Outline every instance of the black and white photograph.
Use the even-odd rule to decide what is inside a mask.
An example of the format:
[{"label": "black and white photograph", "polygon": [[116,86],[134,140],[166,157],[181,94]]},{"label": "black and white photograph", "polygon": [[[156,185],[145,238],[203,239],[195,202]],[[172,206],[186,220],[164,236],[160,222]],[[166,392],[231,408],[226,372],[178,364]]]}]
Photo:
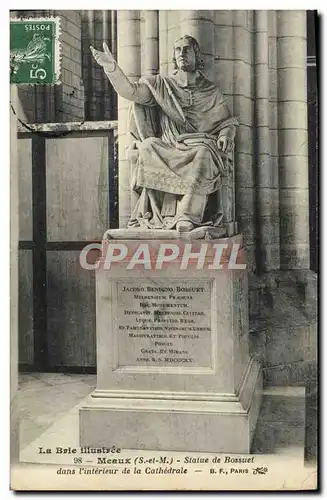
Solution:
[{"label": "black and white photograph", "polygon": [[319,262],[319,46],[320,12],[313,10],[118,10],[10,10],[10,18],[10,368],[10,489],[16,491],[309,491],[318,489],[318,359],[317,322]]}]

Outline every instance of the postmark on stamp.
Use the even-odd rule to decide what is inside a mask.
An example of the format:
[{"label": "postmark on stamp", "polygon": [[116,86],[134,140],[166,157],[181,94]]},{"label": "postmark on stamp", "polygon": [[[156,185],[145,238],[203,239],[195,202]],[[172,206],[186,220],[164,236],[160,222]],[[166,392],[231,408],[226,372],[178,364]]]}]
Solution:
[{"label": "postmark on stamp", "polygon": [[34,18],[10,19],[10,83],[21,84],[55,84],[60,83],[60,17],[51,17],[47,18]]}]

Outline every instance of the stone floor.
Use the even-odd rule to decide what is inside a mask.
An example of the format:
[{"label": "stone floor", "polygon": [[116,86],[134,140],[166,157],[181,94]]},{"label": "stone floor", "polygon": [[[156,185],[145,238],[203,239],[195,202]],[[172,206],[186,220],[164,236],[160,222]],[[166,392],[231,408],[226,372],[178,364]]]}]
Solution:
[{"label": "stone floor", "polygon": [[18,408],[20,409],[20,449],[22,450],[39,436],[58,420],[64,416],[94,390],[96,383],[96,375],[61,374],[53,373],[36,373],[32,374],[19,374]]}]

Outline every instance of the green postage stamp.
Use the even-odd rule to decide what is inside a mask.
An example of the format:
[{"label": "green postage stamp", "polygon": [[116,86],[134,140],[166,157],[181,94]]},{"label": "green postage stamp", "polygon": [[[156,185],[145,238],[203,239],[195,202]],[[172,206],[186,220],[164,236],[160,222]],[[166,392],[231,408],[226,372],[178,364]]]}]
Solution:
[{"label": "green postage stamp", "polygon": [[60,42],[59,38],[60,32],[60,17],[50,17],[48,18],[32,18],[10,19],[10,83],[17,84],[53,84],[60,83]]}]

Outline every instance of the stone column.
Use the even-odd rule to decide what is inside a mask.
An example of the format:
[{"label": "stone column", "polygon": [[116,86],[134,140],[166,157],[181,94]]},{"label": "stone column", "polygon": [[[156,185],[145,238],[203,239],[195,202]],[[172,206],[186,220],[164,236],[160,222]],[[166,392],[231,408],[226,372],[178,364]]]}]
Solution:
[{"label": "stone column", "polygon": [[278,197],[278,174],[276,177],[276,162],[272,161],[271,155],[277,133],[274,123],[271,123],[270,94],[269,49],[269,21],[270,11],[254,11],[254,38],[255,42],[254,59],[254,81],[255,93],[254,108],[255,112],[254,123],[255,142],[254,146],[255,160],[255,168],[256,208],[255,217],[257,234],[256,235],[256,262],[258,274],[279,268],[279,220]]},{"label": "stone column", "polygon": [[233,77],[234,79],[233,67],[234,63],[233,58],[233,11],[222,11],[218,10],[213,12],[214,20],[214,79],[219,85],[221,91],[226,97],[231,108],[233,107]]},{"label": "stone column", "polygon": [[[118,55],[118,63],[127,76],[132,80],[136,80],[140,79],[141,67],[140,32],[140,10],[129,11],[119,10],[117,17]],[[130,216],[132,205],[132,196],[130,184],[130,167],[129,162],[126,157],[126,149],[130,142],[128,134],[127,123],[129,103],[128,101],[119,97],[118,100],[118,130],[119,152],[119,226],[122,228],[126,227]]]},{"label": "stone column", "polygon": [[[116,61],[117,59],[117,10],[111,10],[111,23],[110,28],[111,47],[111,51]],[[112,87],[112,103],[111,108],[112,112],[111,119],[117,119],[118,111],[117,109],[118,105],[118,98],[116,93]]]},{"label": "stone column", "polygon": [[142,20],[141,29],[142,57],[141,64],[142,72],[141,70],[142,75],[146,75],[157,74],[159,70],[159,11],[141,11],[141,22]]},{"label": "stone column", "polygon": [[253,126],[254,117],[253,112],[254,93],[253,78],[253,11],[233,11],[233,29],[232,46],[233,76],[232,80],[233,109],[234,115],[238,117],[240,123],[237,129],[235,149],[235,193],[236,219],[239,224],[239,232],[243,234],[244,239],[249,271],[254,273],[256,269],[256,231],[255,182],[255,163],[254,159]]},{"label": "stone column", "polygon": [[[111,90],[109,86],[109,81],[102,69],[101,77],[99,82],[100,96],[100,102],[101,106],[98,115],[100,120],[113,119],[110,113],[111,97]],[[111,11],[107,10],[101,10],[96,20],[96,24],[95,28],[96,36],[99,35],[110,47],[110,31]]]},{"label": "stone column", "polygon": [[307,96],[306,73],[306,11],[277,11],[277,18],[278,105],[278,124],[279,172],[280,220],[280,261],[281,269],[309,269],[309,220],[308,197],[308,147],[307,124]]},{"label": "stone column", "polygon": [[[95,69],[95,81],[93,81],[93,96],[95,103],[96,114],[94,115],[93,119],[98,120],[108,120],[113,119],[111,111],[113,89],[104,73],[103,68],[96,63],[92,55],[90,54],[92,64]],[[94,35],[95,41],[94,46],[100,50],[103,50],[102,45],[105,41],[111,49],[111,39],[109,30],[111,21],[111,11],[107,10],[96,10],[94,13]]]},{"label": "stone column", "polygon": [[[232,11],[214,11],[212,14],[214,34],[213,47],[213,61],[212,70],[210,74],[210,78],[217,83],[227,102],[232,112],[233,110],[233,88],[234,72],[233,49],[233,15]],[[221,199],[221,203],[225,206],[223,223],[234,226],[235,218],[235,172],[230,175],[222,178],[222,186],[219,195]]]},{"label": "stone column", "polygon": [[114,55],[116,54],[115,21],[115,15],[114,11],[106,10],[86,10],[82,12],[82,46],[83,68],[83,77],[85,88],[85,120],[112,120],[117,118],[117,98],[116,93],[104,72],[101,66],[97,64],[92,55],[90,49],[90,44],[99,50],[103,50],[102,45],[105,41]]},{"label": "stone column", "polygon": [[181,36],[180,23],[180,19],[181,11],[177,11],[169,10],[167,17],[168,28],[167,33],[167,75],[171,75],[173,71],[173,62],[172,64],[173,50],[174,42]]},{"label": "stone column", "polygon": [[273,211],[271,220],[272,224],[271,253],[271,265],[270,269],[279,269],[280,265],[280,243],[279,222],[279,194],[278,139],[278,111],[277,72],[277,21],[276,10],[268,11],[268,62],[269,84],[269,118],[270,140],[270,165],[271,187],[276,189],[276,203],[278,210]]},{"label": "stone column", "polygon": [[166,76],[168,73],[168,56],[169,52],[168,47],[168,10],[160,10],[159,13],[159,60],[160,74]]}]

